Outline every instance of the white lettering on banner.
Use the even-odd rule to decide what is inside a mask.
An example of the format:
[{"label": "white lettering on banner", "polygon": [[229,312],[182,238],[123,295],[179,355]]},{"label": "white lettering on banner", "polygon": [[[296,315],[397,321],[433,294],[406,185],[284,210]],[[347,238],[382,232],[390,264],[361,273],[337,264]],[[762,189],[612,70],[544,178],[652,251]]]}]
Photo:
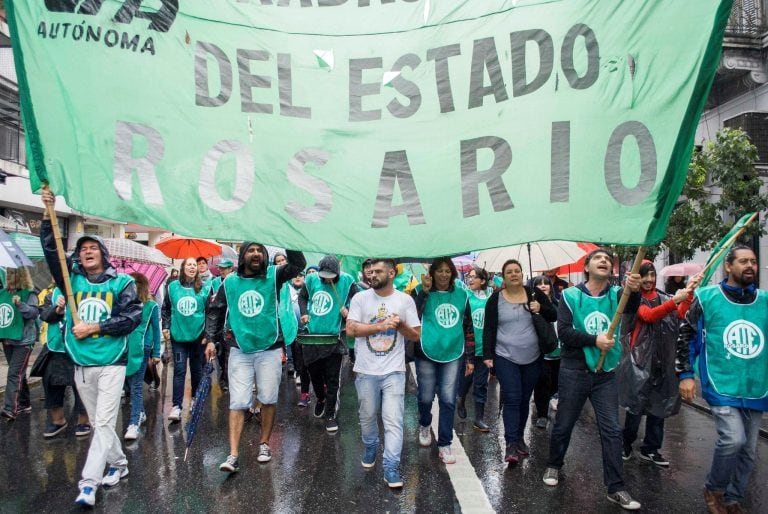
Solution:
[{"label": "white lettering on banner", "polygon": [[177,303],[176,307],[179,313],[185,316],[191,316],[197,312],[197,301],[195,298],[186,296],[180,299]]},{"label": "white lettering on banner", "polygon": [[459,311],[453,304],[440,304],[435,310],[435,316],[438,324],[444,328],[452,328],[458,323],[460,315]]},{"label": "white lettering on banner", "polygon": [[724,346],[730,355],[743,359],[751,359],[760,355],[764,347],[764,335],[758,326],[751,322],[744,320],[736,320],[728,325],[725,330],[723,336],[723,340]]},{"label": "white lettering on banner", "polygon": [[265,303],[262,295],[256,291],[246,291],[239,296],[238,303],[238,310],[242,315],[250,318],[256,316],[262,312]]},{"label": "white lettering on banner", "polygon": [[323,291],[317,291],[312,297],[312,305],[311,312],[316,316],[323,316],[329,313],[333,305],[333,300],[327,292]]},{"label": "white lettering on banner", "polygon": [[100,298],[94,297],[89,297],[79,303],[78,310],[78,316],[80,320],[86,323],[99,323],[104,317],[108,315],[110,309],[106,301]]},{"label": "white lettering on banner", "polygon": [[5,328],[9,327],[12,323],[14,319],[14,310],[9,304],[0,304],[0,328]]},{"label": "white lettering on banner", "polygon": [[480,329],[484,329],[484,309],[478,309],[472,312],[472,316],[473,324],[475,328]]},{"label": "white lettering on banner", "polygon": [[599,335],[607,332],[610,325],[610,320],[604,313],[596,311],[589,314],[584,320],[584,324],[586,332],[591,335]]}]

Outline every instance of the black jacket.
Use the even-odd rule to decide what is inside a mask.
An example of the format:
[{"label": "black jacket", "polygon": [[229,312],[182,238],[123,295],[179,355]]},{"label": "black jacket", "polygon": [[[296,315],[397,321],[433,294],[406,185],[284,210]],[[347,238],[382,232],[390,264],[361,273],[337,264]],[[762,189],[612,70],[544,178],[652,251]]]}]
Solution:
[{"label": "black jacket", "polygon": [[[486,303],[485,307],[483,337],[483,360],[493,360],[496,355],[495,349],[497,341],[498,319],[498,304],[502,289],[493,293]],[[545,294],[537,289],[525,286],[525,290],[530,301],[531,297],[541,305],[540,314],[547,322],[555,322],[557,319],[557,311]]]}]

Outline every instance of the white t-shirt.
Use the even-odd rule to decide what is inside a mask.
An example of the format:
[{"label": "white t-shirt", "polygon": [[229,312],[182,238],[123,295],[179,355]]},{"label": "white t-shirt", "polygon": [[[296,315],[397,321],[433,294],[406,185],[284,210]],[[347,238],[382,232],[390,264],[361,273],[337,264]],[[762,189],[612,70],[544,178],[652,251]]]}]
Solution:
[{"label": "white t-shirt", "polygon": [[[398,371],[405,371],[405,341],[404,336],[394,329],[366,337],[355,337],[355,360],[354,371],[365,374],[376,375],[384,375]],[[396,290],[392,295],[384,297],[379,296],[373,288],[353,295],[347,319],[366,324],[383,323],[387,317],[395,314],[399,316],[402,322],[411,327],[417,327],[421,325],[414,300],[408,295]]]}]

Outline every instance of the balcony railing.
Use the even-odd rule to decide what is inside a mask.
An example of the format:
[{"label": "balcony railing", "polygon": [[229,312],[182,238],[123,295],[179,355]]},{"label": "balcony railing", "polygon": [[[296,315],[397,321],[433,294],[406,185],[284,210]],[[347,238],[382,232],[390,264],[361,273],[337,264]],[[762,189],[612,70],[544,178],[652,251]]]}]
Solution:
[{"label": "balcony railing", "polygon": [[726,29],[725,35],[733,37],[758,37],[768,30],[766,27],[765,8],[766,0],[735,0]]}]

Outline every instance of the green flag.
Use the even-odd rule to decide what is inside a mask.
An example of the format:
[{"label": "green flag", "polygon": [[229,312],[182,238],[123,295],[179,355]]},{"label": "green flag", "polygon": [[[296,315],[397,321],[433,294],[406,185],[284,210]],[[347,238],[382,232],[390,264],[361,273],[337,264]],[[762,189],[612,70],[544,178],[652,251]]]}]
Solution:
[{"label": "green flag", "polygon": [[432,257],[537,240],[576,240],[635,245],[659,242],[684,183],[695,131],[720,59],[723,35],[733,0],[454,0],[447,2],[362,0],[272,1],[259,0],[6,1],[35,189],[43,179],[75,209],[87,214],[165,228],[186,236],[217,237],[225,226],[227,239],[255,239],[270,245],[347,255]]},{"label": "green flag", "polygon": [[[709,258],[706,264],[707,270],[703,277],[701,284],[703,286],[708,284],[714,274],[721,266],[730,248],[734,242],[730,240],[740,229],[746,225],[749,220],[755,213],[748,213],[738,220],[731,229],[718,243],[712,250]],[[710,266],[711,262],[715,263]]]}]

